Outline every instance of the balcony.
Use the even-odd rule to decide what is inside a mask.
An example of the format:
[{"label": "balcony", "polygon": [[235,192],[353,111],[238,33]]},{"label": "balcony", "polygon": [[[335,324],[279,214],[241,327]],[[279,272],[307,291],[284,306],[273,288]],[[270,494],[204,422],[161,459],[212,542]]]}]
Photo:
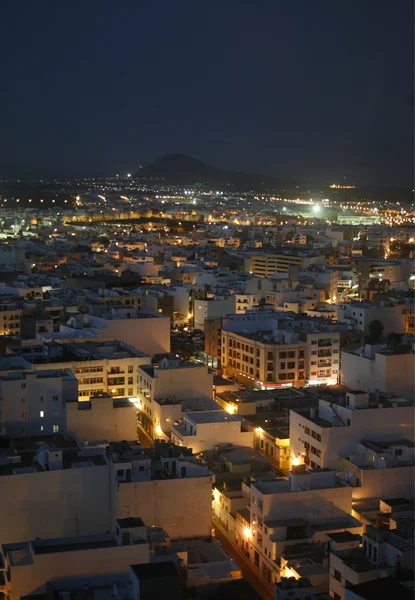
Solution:
[{"label": "balcony", "polygon": [[331,350],[319,350],[318,353],[318,357],[321,358],[330,357],[331,359],[332,354]]},{"label": "balcony", "polygon": [[330,347],[332,346],[332,342],[331,338],[327,338],[329,339],[322,339],[318,340],[318,347]]},{"label": "balcony", "polygon": [[323,359],[318,361],[318,367],[320,368],[327,367],[331,367],[331,360]]}]

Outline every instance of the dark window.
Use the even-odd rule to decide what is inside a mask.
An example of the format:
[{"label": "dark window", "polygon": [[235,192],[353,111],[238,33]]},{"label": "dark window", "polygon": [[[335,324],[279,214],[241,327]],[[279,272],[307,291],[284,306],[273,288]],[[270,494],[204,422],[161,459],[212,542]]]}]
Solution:
[{"label": "dark window", "polygon": [[124,474],[124,470],[117,470],[117,476],[122,477]]}]

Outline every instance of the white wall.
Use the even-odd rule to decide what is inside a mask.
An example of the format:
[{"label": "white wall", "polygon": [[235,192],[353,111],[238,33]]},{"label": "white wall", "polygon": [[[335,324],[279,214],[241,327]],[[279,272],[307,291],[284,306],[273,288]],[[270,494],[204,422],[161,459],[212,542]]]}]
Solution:
[{"label": "white wall", "polygon": [[135,406],[132,404],[127,407],[121,406],[117,407],[112,398],[103,397],[91,398],[91,410],[79,410],[79,402],[66,403],[67,433],[81,442],[85,440],[95,441],[98,440],[117,441],[126,440],[135,440],[137,437],[137,419]]},{"label": "white wall", "polygon": [[46,586],[49,581],[56,578],[91,576],[123,572],[127,573],[130,564],[147,563],[150,559],[149,545],[145,544],[119,546],[78,551],[41,554],[36,554],[34,564],[21,566],[12,568],[12,579],[11,584],[12,598],[16,599],[27,595],[35,591],[39,593],[46,592]]},{"label": "white wall", "polygon": [[43,538],[103,533],[110,528],[109,484],[108,465],[95,467],[70,469],[0,476],[0,538],[3,543],[18,542],[39,537]]},{"label": "white wall", "polygon": [[212,503],[212,476],[188,478],[163,479],[137,483],[133,482],[118,483],[118,500],[115,507],[115,517],[122,518],[134,515],[140,516],[148,526],[163,527],[172,538],[201,537],[210,536]]}]

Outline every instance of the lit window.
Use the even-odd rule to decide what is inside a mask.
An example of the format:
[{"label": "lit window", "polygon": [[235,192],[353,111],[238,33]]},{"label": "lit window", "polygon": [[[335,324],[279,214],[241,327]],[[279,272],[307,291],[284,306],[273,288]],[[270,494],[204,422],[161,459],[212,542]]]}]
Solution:
[{"label": "lit window", "polygon": [[44,416],[44,411],[42,411],[44,410],[40,411],[40,418],[43,418]]},{"label": "lit window", "polygon": [[59,431],[59,425],[53,425],[53,433],[58,433]]}]

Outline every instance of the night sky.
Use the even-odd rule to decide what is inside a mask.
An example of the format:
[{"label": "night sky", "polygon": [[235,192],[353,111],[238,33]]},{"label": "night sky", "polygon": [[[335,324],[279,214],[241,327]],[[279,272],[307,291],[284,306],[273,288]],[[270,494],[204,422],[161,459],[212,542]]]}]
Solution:
[{"label": "night sky", "polygon": [[413,186],[413,0],[299,0],[295,2],[274,0],[2,0],[0,7],[1,90],[0,99],[0,162],[14,163],[42,175],[110,174],[125,173],[170,151],[186,153],[222,168],[264,172],[283,178],[328,182],[346,178],[349,183]]}]

